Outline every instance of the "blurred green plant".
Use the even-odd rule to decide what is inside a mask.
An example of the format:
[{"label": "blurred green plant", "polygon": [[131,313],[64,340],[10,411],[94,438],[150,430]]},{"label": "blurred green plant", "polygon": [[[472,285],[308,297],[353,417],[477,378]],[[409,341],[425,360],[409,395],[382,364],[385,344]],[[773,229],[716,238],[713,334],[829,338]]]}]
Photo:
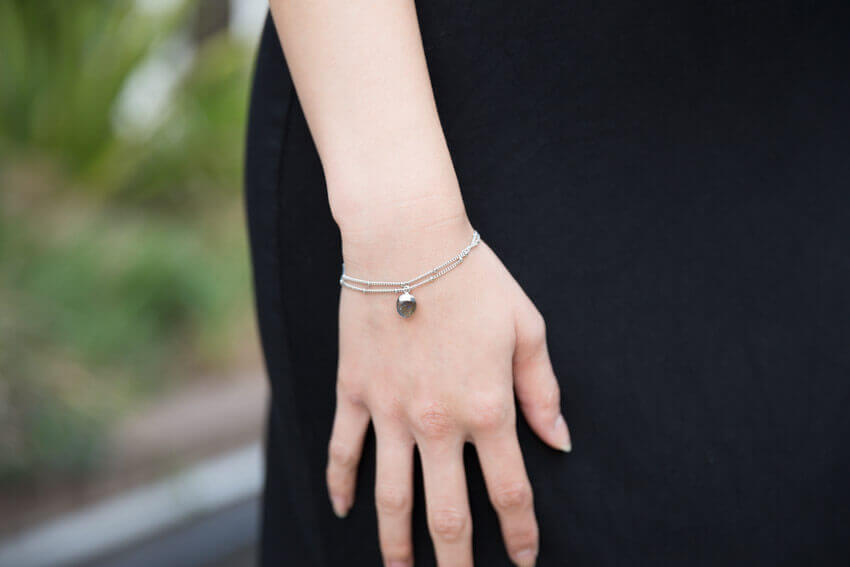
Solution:
[{"label": "blurred green plant", "polygon": [[134,2],[127,0],[75,0],[73,4],[60,0],[6,0],[0,4],[0,107],[0,132],[7,147],[35,149],[49,153],[75,174],[83,172],[113,143],[110,109],[129,75],[146,56],[173,31],[180,19],[178,13],[153,17],[137,10]]},{"label": "blurred green plant", "polygon": [[102,185],[109,187],[122,199],[129,202],[150,204],[169,209],[173,207],[203,207],[231,197],[234,189],[241,185],[244,134],[250,67],[250,50],[225,34],[221,34],[206,41],[197,48],[192,66],[174,94],[172,103],[160,125],[149,135],[140,140],[116,144],[113,152],[105,154],[93,176]]},{"label": "blurred green plant", "polygon": [[243,136],[252,49],[223,32],[205,36],[199,45],[187,44],[186,62],[157,118],[138,131],[123,132],[116,116],[135,74],[151,60],[168,54],[171,46],[189,37],[197,2],[176,0],[170,10],[144,11],[132,0],[42,0],[6,0],[0,3],[0,482],[86,469],[96,462],[109,426],[127,411],[181,379],[233,362],[250,320],[250,285],[240,196]]},{"label": "blurred green plant", "polygon": [[58,0],[6,0],[0,4],[0,149],[8,161],[21,152],[46,154],[64,169],[77,192],[170,209],[176,205],[194,207],[231,196],[241,181],[242,147],[251,48],[226,33],[215,34],[198,45],[186,44],[190,66],[176,86],[169,105],[156,118],[153,130],[120,137],[115,126],[115,112],[129,80],[142,63],[158,54],[168,58],[176,38],[190,38],[196,1],[174,0],[171,10],[141,11],[133,0],[76,0],[72,4]]},{"label": "blurred green plant", "polygon": [[40,470],[80,469],[92,463],[106,425],[140,400],[212,366],[225,364],[246,325],[248,286],[242,225],[232,214],[206,226],[200,222],[181,223],[174,219],[150,219],[131,213],[104,218],[85,211],[76,211],[81,229],[52,231],[5,216],[0,229],[0,372],[4,384],[0,394],[0,447],[0,479]]}]

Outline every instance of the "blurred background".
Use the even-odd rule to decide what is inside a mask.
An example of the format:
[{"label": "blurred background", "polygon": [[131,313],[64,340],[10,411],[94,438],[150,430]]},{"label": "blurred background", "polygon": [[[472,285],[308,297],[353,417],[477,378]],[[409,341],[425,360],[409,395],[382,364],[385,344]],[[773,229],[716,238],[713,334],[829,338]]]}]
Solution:
[{"label": "blurred background", "polygon": [[0,565],[252,565],[257,520],[256,497],[262,481],[260,444],[266,395],[255,329],[241,191],[244,128],[253,55],[267,7],[265,0],[3,0],[0,4]]}]

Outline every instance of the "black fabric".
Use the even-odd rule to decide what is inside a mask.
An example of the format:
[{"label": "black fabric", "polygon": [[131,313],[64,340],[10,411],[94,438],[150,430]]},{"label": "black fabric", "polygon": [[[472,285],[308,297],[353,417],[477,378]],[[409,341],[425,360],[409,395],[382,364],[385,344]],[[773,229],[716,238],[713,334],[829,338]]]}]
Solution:
[{"label": "black fabric", "polygon": [[[540,565],[850,565],[850,24],[846,2],[536,2],[430,0],[417,4],[435,95],[471,220],[547,318],[550,347],[576,449],[567,457],[547,449],[519,419],[519,434],[533,486],[541,533]],[[247,203],[260,327],[272,387],[262,553],[262,565],[371,566],[380,564],[373,497],[374,437],[367,438],[355,506],[345,521],[333,517],[324,484],[324,468],[334,406],[340,236],[329,213],[322,171],[270,21],[260,44],[251,105],[246,168]],[[477,566],[509,565],[471,447],[466,448]],[[417,566],[434,565],[418,468],[414,525]]]}]

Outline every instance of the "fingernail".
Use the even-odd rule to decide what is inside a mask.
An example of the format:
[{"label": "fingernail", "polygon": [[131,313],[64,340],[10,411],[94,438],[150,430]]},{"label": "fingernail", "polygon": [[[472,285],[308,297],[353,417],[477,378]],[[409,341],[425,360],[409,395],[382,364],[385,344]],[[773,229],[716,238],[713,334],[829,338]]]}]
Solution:
[{"label": "fingernail", "polygon": [[529,548],[520,551],[515,554],[515,561],[519,567],[534,567],[536,560],[536,550]]},{"label": "fingernail", "polygon": [[555,435],[556,441],[558,448],[564,452],[570,452],[572,449],[570,434],[565,420],[563,415],[559,415],[554,425]]},{"label": "fingernail", "polygon": [[332,496],[331,499],[332,507],[336,516],[340,518],[346,517],[348,510],[348,506],[347,501],[344,497],[336,496]]},{"label": "fingernail", "polygon": [[407,560],[394,560],[387,563],[387,567],[411,567],[412,563],[411,561]]}]

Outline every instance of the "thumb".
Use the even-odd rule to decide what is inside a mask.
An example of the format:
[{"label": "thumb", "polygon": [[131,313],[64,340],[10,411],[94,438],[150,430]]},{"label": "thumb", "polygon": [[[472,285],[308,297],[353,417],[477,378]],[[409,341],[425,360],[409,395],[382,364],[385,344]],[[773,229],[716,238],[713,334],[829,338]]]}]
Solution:
[{"label": "thumb", "polygon": [[554,374],[548,352],[546,341],[546,332],[544,319],[527,298],[529,307],[516,315],[516,343],[513,361],[514,385],[521,409],[529,425],[543,441],[554,448],[567,452],[571,451],[571,440],[567,425],[560,408],[560,389]]}]

